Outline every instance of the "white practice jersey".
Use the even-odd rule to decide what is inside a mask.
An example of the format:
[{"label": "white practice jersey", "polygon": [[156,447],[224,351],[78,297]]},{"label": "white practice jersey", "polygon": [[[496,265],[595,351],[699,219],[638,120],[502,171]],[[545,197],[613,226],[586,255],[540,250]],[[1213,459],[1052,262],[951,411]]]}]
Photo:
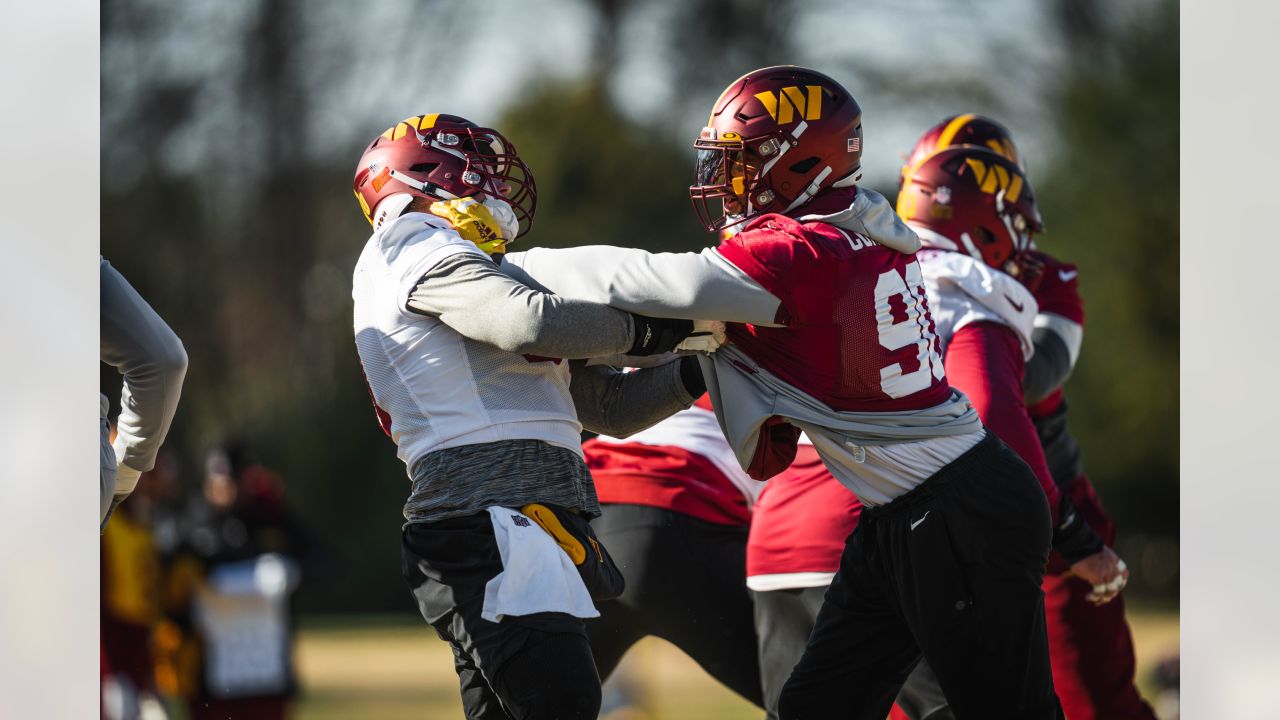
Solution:
[{"label": "white practice jersey", "polygon": [[406,310],[408,297],[424,274],[448,257],[463,253],[483,254],[474,244],[460,237],[447,222],[430,214],[410,213],[395,219],[372,234],[358,260],[353,277],[354,327],[358,352],[380,416],[408,470],[426,453],[456,446],[519,439],[539,440],[580,453],[580,426],[569,392],[569,364],[562,360],[523,356],[466,338],[436,318]]},{"label": "white practice jersey", "polygon": [[957,252],[925,249],[916,255],[920,264],[935,328],[944,352],[954,334],[966,325],[978,322],[994,322],[1008,326],[1017,334],[1025,359],[1030,359],[1034,351],[1032,333],[1039,306],[1031,292],[1014,278],[971,257]]},{"label": "white practice jersey", "polygon": [[726,439],[713,410],[709,409],[710,402],[705,397],[697,404],[676,413],[648,428],[623,439],[602,435],[598,437],[599,442],[623,445],[634,444],[662,447],[675,447],[705,458],[721,473],[726,480],[744,496],[748,508],[754,504],[765,483],[752,479],[741,467],[730,445]]}]

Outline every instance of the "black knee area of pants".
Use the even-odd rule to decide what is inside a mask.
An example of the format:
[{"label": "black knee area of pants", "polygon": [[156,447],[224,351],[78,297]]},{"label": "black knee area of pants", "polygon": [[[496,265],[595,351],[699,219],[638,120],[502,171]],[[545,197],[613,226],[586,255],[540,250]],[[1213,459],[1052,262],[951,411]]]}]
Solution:
[{"label": "black knee area of pants", "polygon": [[810,702],[806,702],[806,698],[804,693],[791,690],[784,686],[779,698],[777,711],[779,720],[818,720],[823,717],[822,709],[814,706]]},{"label": "black knee area of pants", "polygon": [[556,633],[546,635],[529,644],[503,666],[494,682],[495,690],[513,716],[520,720],[594,720],[598,716],[601,705],[601,685],[587,640],[583,635]]}]

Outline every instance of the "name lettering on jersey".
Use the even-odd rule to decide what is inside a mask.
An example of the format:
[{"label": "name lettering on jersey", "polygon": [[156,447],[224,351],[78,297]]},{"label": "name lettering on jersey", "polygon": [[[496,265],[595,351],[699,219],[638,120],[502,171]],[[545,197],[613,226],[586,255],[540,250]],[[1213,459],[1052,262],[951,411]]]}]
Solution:
[{"label": "name lettering on jersey", "polygon": [[868,238],[856,233],[850,233],[837,226],[836,228],[846,239],[852,251],[857,251],[865,248],[874,246],[876,243]]},{"label": "name lettering on jersey", "polygon": [[778,93],[767,91],[755,94],[771,117],[779,125],[785,125],[797,119],[816,120],[821,119],[821,86],[809,85],[807,89],[807,96],[798,86],[785,87]]},{"label": "name lettering on jersey", "polygon": [[1021,176],[1016,174],[1011,175],[1007,169],[1000,165],[993,165],[989,166],[981,160],[976,158],[966,158],[965,162],[972,169],[974,178],[983,193],[994,194],[1001,190],[1005,190],[1005,199],[1009,202],[1016,202],[1023,188],[1023,181]]}]

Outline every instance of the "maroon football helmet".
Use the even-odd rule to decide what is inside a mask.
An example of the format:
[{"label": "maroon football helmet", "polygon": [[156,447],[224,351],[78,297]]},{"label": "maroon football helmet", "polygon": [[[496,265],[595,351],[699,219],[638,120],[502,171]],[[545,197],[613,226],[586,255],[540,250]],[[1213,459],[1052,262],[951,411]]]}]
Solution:
[{"label": "maroon football helmet", "polygon": [[1012,160],[1025,172],[1025,166],[1009,131],[1001,124],[987,117],[974,114],[960,114],[946,118],[925,132],[917,141],[901,171],[899,181],[900,187],[905,176],[910,169],[935,151],[954,146],[967,145],[983,147]]},{"label": "maroon football helmet", "polygon": [[1021,260],[1031,243],[1031,236],[1042,229],[1033,189],[1022,170],[1015,162],[991,150],[967,145],[939,150],[910,168],[898,197],[897,214],[917,231],[924,245],[968,254],[990,266],[1017,277],[1022,274]]},{"label": "maroon football helmet", "polygon": [[418,197],[447,200],[483,193],[508,202],[519,221],[518,237],[530,230],[536,207],[536,187],[532,173],[519,157],[515,147],[496,130],[482,128],[459,116],[433,113],[408,118],[382,133],[365,149],[354,175],[354,191],[365,217],[372,225],[378,204],[391,194],[406,193]]},{"label": "maroon football helmet", "polygon": [[836,80],[815,71],[795,66],[775,66],[754,71],[733,82],[716,101],[707,124],[694,144],[697,153],[696,184],[689,189],[694,208],[705,227],[713,233],[764,213],[783,213],[801,206],[823,190],[834,185],[852,185],[859,177],[862,142],[861,107]]}]

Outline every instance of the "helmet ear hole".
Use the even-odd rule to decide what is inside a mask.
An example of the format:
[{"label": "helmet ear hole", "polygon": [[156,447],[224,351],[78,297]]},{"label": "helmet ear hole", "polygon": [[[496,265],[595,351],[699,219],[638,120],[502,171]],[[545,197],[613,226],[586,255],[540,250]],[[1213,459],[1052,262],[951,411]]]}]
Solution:
[{"label": "helmet ear hole", "polygon": [[789,170],[794,173],[799,174],[803,174],[808,172],[821,160],[817,156],[813,156],[800,161],[790,166]]},{"label": "helmet ear hole", "polygon": [[978,226],[975,230],[974,235],[982,244],[993,244],[997,242],[997,239],[995,234],[984,226]]}]

